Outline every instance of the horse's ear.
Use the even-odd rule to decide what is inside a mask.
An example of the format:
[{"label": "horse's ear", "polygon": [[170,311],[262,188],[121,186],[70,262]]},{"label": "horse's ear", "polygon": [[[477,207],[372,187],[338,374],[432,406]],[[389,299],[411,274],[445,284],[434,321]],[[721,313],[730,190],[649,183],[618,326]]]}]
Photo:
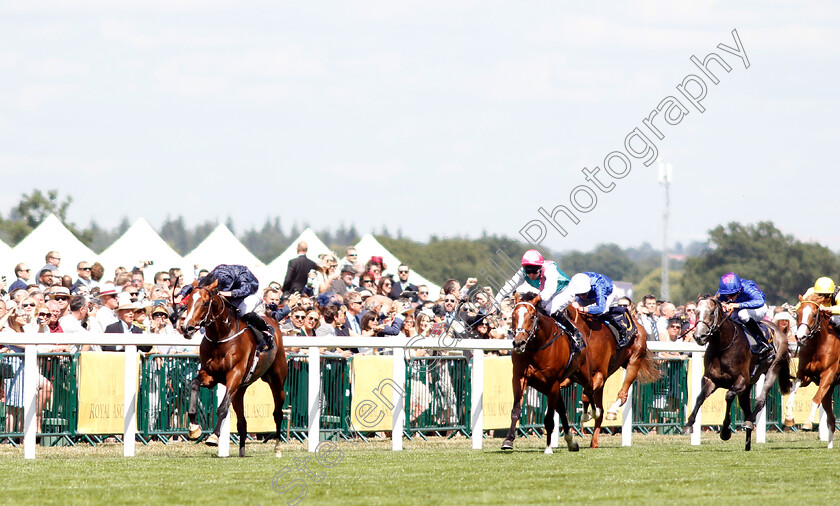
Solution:
[{"label": "horse's ear", "polygon": [[197,288],[198,286],[198,281],[197,279],[192,282],[192,284],[193,288]]},{"label": "horse's ear", "polygon": [[219,289],[219,281],[220,280],[216,279],[209,285],[207,287],[208,290],[215,294],[218,293]]},{"label": "horse's ear", "polygon": [[538,295],[534,297],[531,302],[534,306],[538,306],[537,305],[540,301],[540,296]]},{"label": "horse's ear", "polygon": [[519,303],[521,298],[519,293],[517,290],[515,293],[514,291],[514,295],[513,299],[515,304],[517,304]]},{"label": "horse's ear", "polygon": [[801,294],[798,297],[798,299],[800,302],[803,301],[803,298]]}]

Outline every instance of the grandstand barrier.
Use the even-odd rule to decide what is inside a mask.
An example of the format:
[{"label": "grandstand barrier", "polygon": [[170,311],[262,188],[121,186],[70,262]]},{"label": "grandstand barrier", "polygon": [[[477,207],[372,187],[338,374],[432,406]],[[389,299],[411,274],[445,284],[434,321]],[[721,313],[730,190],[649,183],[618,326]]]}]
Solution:
[{"label": "grandstand barrier", "polygon": [[[485,350],[510,350],[512,342],[505,340],[458,340],[447,342],[432,338],[424,339],[361,337],[311,337],[291,336],[284,339],[286,347],[300,347],[307,352],[304,357],[294,356],[290,360],[302,361],[297,381],[290,375],[289,388],[296,384],[299,392],[303,388],[307,391],[305,429],[300,422],[303,405],[293,406],[289,423],[297,425],[298,432],[307,434],[309,451],[314,451],[320,440],[321,428],[346,435],[349,428],[343,417],[349,407],[348,390],[343,387],[333,390],[329,385],[346,383],[350,361],[336,359],[330,367],[341,381],[336,381],[323,373],[324,365],[319,347],[365,347],[393,349],[397,360],[392,360],[391,401],[385,407],[391,414],[392,450],[402,450],[404,428],[409,436],[425,427],[421,425],[412,426],[411,398],[411,388],[423,390],[412,383],[411,361],[405,355],[405,348],[472,350],[472,361],[458,394],[459,412],[448,427],[471,435],[473,448],[481,449],[484,429]],[[134,456],[136,437],[168,434],[161,418],[148,418],[148,413],[139,410],[158,403],[160,416],[164,415],[160,398],[138,396],[139,363],[136,345],[196,346],[198,341],[187,340],[180,336],[155,336],[112,334],[31,334],[1,333],[0,343],[24,345],[23,364],[24,457],[30,459],[35,457],[37,389],[40,372],[36,344],[121,344],[125,346],[122,408],[124,456]],[[677,420],[693,406],[693,393],[698,391],[703,372],[703,348],[695,344],[648,342],[651,351],[671,351],[691,354],[687,371],[689,392],[682,410],[677,409]],[[67,442],[72,435],[73,408],[57,412],[44,411],[44,418],[49,420],[47,436]],[[622,444],[632,445],[633,399],[646,394],[632,392],[621,412]],[[166,385],[165,361],[157,370],[149,369],[145,382]],[[691,444],[699,444],[701,420],[699,416],[691,440]],[[72,362],[76,358],[65,355],[55,367],[49,366],[57,374],[62,375],[61,360]],[[229,451],[229,438],[221,438],[219,451],[222,456]],[[184,406],[174,406],[165,416],[179,418]],[[757,429],[757,441],[762,442],[763,424],[760,417]],[[466,360],[451,356],[451,366]],[[622,375],[614,375],[611,379],[620,383]],[[309,363],[320,363],[322,367],[310,368]],[[569,412],[573,420],[578,416],[576,412]],[[214,404],[207,398],[205,408]],[[170,368],[168,374],[181,374]],[[300,375],[306,376],[306,383],[300,381]],[[322,401],[331,396],[333,400],[328,403]],[[130,337],[132,344],[125,344]],[[294,395],[296,403],[300,396]]]}]

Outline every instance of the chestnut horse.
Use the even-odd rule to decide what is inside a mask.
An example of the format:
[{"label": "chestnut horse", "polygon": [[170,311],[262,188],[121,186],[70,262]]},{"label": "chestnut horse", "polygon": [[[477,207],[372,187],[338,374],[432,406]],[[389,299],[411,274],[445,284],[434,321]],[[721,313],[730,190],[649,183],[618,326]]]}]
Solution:
[{"label": "chestnut horse", "polygon": [[529,385],[547,396],[547,406],[544,422],[547,440],[545,454],[553,453],[551,446],[551,434],[554,428],[554,412],[558,412],[562,424],[564,436],[569,451],[579,451],[578,443],[574,442],[568,419],[564,400],[561,395],[561,383],[577,370],[580,356],[572,348],[568,337],[554,320],[537,307],[540,301],[538,294],[527,293],[521,298],[516,292],[512,314],[513,353],[511,355],[513,366],[513,407],[511,415],[511,426],[505,440],[502,445],[502,450],[509,450],[513,448],[513,442],[516,436],[516,426],[521,416],[523,395]]},{"label": "chestnut horse", "polygon": [[[710,295],[699,298],[696,309],[697,321],[695,328],[695,341],[701,345],[708,345],[704,355],[705,369],[701,389],[697,396],[693,409],[687,421],[686,432],[691,433],[697,415],[704,401],[718,388],[727,388],[725,416],[720,435],[723,441],[731,438],[730,418],[732,401],[737,396],[744,414],[744,426],[746,434],[745,450],[750,452],[752,432],[756,415],[765,405],[767,393],[778,379],[781,392],[787,394],[791,387],[787,338],[775,325],[767,324],[773,331],[773,340],[776,350],[775,359],[756,364],[757,358],[751,353],[744,329],[725,312],[720,301]],[[763,373],[765,377],[763,389],[757,393],[755,407],[751,409],[750,393],[751,387]]]},{"label": "chestnut horse", "polygon": [[829,432],[828,448],[833,448],[833,439],[835,427],[835,416],[833,410],[833,391],[840,378],[840,337],[830,321],[830,312],[820,308],[819,303],[810,299],[821,297],[810,295],[804,298],[798,297],[801,302],[796,312],[799,323],[797,330],[797,340],[800,344],[798,367],[795,380],[787,405],[785,425],[793,425],[793,407],[795,393],[800,385],[806,386],[811,382],[817,383],[819,387],[812,401],[812,412],[804,427],[812,428],[817,409],[821,403],[826,413],[826,419]]},{"label": "chestnut horse", "polygon": [[275,456],[281,457],[280,438],[284,399],[284,385],[287,375],[287,364],[280,331],[272,318],[265,318],[269,325],[274,328],[275,348],[257,355],[254,331],[236,316],[236,312],[219,293],[217,280],[208,286],[200,287],[194,282],[192,292],[183,300],[181,330],[185,337],[192,338],[198,329],[204,328],[205,334],[200,346],[200,369],[190,385],[189,434],[190,439],[197,439],[201,433],[201,428],[196,422],[197,398],[200,387],[211,388],[218,384],[226,385],[226,392],[217,410],[218,419],[212,435],[207,440],[207,445],[217,445],[221,422],[227,417],[231,403],[237,418],[237,431],[239,438],[239,456],[243,458],[247,431],[243,400],[246,388],[260,378],[267,382],[273,394],[276,432]]},{"label": "chestnut horse", "polygon": [[647,335],[643,327],[634,318],[637,334],[632,343],[619,351],[613,332],[599,317],[581,311],[570,305],[566,311],[569,319],[578,329],[584,337],[586,345],[582,352],[581,367],[569,378],[582,386],[583,422],[594,419],[595,423],[590,448],[599,448],[599,437],[604,414],[603,403],[603,390],[607,379],[621,367],[627,370],[615,403],[611,409],[617,409],[626,402],[629,389],[638,376],[643,383],[655,382],[660,376],[660,372],[651,352],[647,348]]}]

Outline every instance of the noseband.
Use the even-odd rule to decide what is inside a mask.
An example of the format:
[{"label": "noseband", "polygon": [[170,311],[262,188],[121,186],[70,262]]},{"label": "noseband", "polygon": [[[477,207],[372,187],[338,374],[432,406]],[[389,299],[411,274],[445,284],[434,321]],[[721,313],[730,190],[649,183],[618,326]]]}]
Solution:
[{"label": "noseband", "polygon": [[202,287],[199,287],[198,290],[204,290],[208,292],[210,297],[208,310],[203,319],[197,324],[196,328],[205,328],[209,325],[213,324],[224,312],[224,303],[222,304],[222,308],[217,315],[212,315],[213,309],[214,298],[212,292],[206,288]]}]

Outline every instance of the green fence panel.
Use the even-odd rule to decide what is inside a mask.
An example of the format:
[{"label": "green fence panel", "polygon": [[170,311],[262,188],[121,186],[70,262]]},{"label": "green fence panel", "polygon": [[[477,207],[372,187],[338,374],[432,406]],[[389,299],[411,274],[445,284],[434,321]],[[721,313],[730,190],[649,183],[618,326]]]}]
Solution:
[{"label": "green fence panel", "polygon": [[471,368],[466,356],[427,356],[410,358],[406,363],[405,428],[406,433],[410,438],[413,433],[448,431],[457,431],[467,435],[470,427],[470,416]]},{"label": "green fence panel", "polygon": [[[774,383],[772,387],[768,392],[766,399],[766,423],[768,428],[775,428],[780,431],[783,430],[783,411],[781,403],[782,397],[778,383]],[[743,411],[740,406],[740,401],[736,398],[732,404],[730,412],[731,416],[731,421],[730,425],[733,430],[743,427],[744,417]],[[752,406],[755,406],[756,389],[754,384],[751,389],[750,398]]]},{"label": "green fence panel", "polygon": [[659,367],[661,374],[660,379],[652,383],[642,384],[638,381],[634,382],[632,399],[633,405],[633,427],[647,433],[651,428],[656,427],[665,433],[679,433],[684,425],[686,417],[685,408],[688,393],[687,386],[687,360],[660,360]]},{"label": "green fence panel", "polygon": [[[350,360],[340,356],[321,355],[320,365],[321,387],[320,397],[321,415],[321,433],[328,433],[328,437],[349,436],[348,422],[350,415]],[[307,355],[292,354],[288,356],[288,376],[284,386],[286,397],[285,408],[290,410],[290,416],[284,417],[283,434],[286,435],[286,425],[290,424],[289,430],[296,439],[303,441],[308,435],[308,379],[309,367]]]},{"label": "green fence panel", "polygon": [[[545,395],[538,392],[529,386],[523,398],[522,407],[522,413],[519,424],[520,432],[526,435],[528,432],[541,431],[544,427],[544,422],[547,400]],[[578,385],[574,383],[562,389],[561,392],[566,408],[566,412],[570,426],[578,430],[580,429],[582,412],[580,407],[581,401],[582,388]]]}]

